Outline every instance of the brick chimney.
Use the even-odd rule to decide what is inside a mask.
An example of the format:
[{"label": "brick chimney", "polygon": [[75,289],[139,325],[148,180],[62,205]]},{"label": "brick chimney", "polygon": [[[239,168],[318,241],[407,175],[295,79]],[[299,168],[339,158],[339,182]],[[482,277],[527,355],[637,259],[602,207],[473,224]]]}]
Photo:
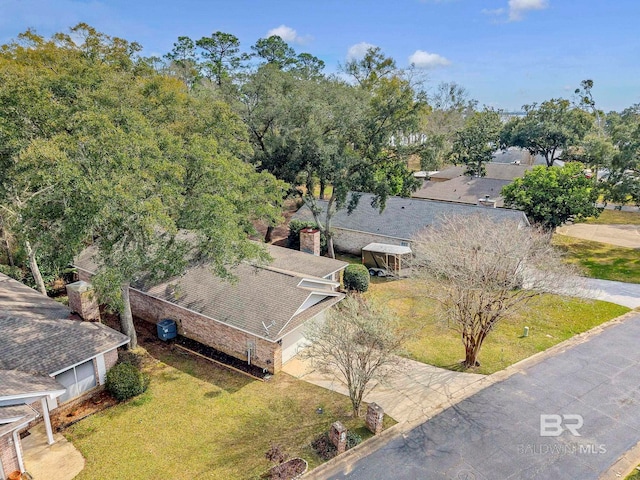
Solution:
[{"label": "brick chimney", "polygon": [[300,251],[318,256],[320,256],[320,231],[317,229],[309,228],[305,228],[300,231]]},{"label": "brick chimney", "polygon": [[83,281],[79,281],[66,285],[66,288],[69,301],[69,306],[73,312],[77,313],[84,321],[100,321],[99,305],[95,293],[91,284]]}]

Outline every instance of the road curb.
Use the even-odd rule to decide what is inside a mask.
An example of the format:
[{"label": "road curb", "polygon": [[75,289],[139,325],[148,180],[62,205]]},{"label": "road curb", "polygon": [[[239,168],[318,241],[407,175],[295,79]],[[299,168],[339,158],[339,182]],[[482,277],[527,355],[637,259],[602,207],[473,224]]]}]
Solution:
[{"label": "road curb", "polygon": [[[390,441],[403,435],[436,416],[443,411],[455,405],[490,386],[503,381],[518,373],[522,373],[525,369],[538,364],[550,357],[557,355],[575,346],[583,343],[607,329],[624,322],[628,318],[637,316],[638,312],[633,310],[597,326],[518,362],[505,369],[479,379],[455,392],[445,404],[441,404],[428,408],[422,418],[415,420],[398,423],[381,434],[368,440],[306,473],[302,478],[312,480],[320,480],[342,473],[349,473],[353,464],[358,460],[381,448]],[[640,441],[635,447],[620,458],[609,470],[605,475],[610,473],[614,476],[602,476],[600,480],[610,480],[624,478],[619,472],[627,469],[627,474],[631,472],[636,465],[640,464]]]}]

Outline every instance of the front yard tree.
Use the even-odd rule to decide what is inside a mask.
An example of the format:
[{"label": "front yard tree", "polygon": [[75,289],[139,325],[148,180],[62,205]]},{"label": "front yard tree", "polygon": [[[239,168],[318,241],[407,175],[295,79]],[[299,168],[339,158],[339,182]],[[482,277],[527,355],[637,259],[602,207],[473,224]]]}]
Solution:
[{"label": "front yard tree", "polygon": [[335,309],[327,311],[325,322],[312,323],[305,334],[311,345],[301,353],[304,357],[310,359],[313,365],[320,370],[332,373],[338,373],[347,386],[353,410],[354,417],[359,416],[360,408],[363,398],[371,382],[375,380],[383,380],[390,368],[397,363],[397,355],[407,335],[400,331],[395,316],[381,306],[368,302],[360,295],[347,296]]},{"label": "front yard tree", "polygon": [[493,153],[499,147],[500,133],[502,125],[499,113],[493,110],[486,109],[479,112],[472,113],[466,120],[462,129],[455,133],[452,150],[448,158],[455,164],[462,164],[466,165],[465,175],[481,177],[486,174],[484,164],[491,161]]},{"label": "front yard tree", "polygon": [[502,194],[506,206],[517,208],[525,212],[530,221],[548,230],[553,230],[571,218],[579,219],[599,215],[600,209],[595,205],[599,194],[597,185],[585,175],[583,163],[571,162],[562,167],[550,168],[539,166],[525,173],[524,177],[515,179],[512,183],[503,187]]},{"label": "front yard tree", "polygon": [[501,143],[503,147],[515,146],[525,149],[532,155],[542,155],[545,159],[547,167],[552,167],[554,163],[569,147],[576,146],[593,127],[594,119],[590,114],[579,108],[572,107],[569,101],[564,99],[552,99],[539,104],[526,105],[522,108],[526,111],[525,117],[511,119],[504,127],[501,134]]},{"label": "front yard tree", "polygon": [[440,303],[443,320],[459,333],[465,350],[464,368],[479,366],[478,356],[485,340],[500,322],[506,321],[532,298],[543,293],[554,291],[560,285],[566,286],[571,269],[562,262],[560,255],[550,243],[550,235],[544,231],[524,226],[515,221],[493,220],[484,214],[444,218],[439,227],[426,229],[414,239],[413,248],[415,257],[412,271],[416,279],[437,284],[431,291],[433,298]]}]

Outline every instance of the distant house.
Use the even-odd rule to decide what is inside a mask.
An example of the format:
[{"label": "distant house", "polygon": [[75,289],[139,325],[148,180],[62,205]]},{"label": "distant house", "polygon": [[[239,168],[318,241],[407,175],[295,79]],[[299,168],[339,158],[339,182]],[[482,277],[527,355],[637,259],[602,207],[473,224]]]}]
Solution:
[{"label": "distant house", "polygon": [[420,189],[413,193],[412,197],[432,200],[472,204],[476,205],[490,200],[493,206],[500,208],[504,206],[504,201],[500,194],[502,187],[511,183],[511,180],[505,180],[482,177],[459,176],[447,181],[425,181]]},{"label": "distant house", "polygon": [[69,308],[0,273],[0,331],[2,335],[2,346],[0,352],[0,479],[17,470],[24,471],[19,439],[19,433],[30,426],[32,421],[40,418],[44,421],[49,443],[54,442],[48,413],[63,403],[73,399],[105,383],[106,372],[117,362],[117,348],[126,345],[129,341],[128,337],[102,324],[70,319],[71,313]]},{"label": "distant house", "polygon": [[[484,164],[486,171],[486,175],[480,178],[502,180],[510,182],[516,178],[523,177],[525,172],[532,169],[533,166],[522,164],[510,164],[493,162],[489,162]],[[443,182],[451,180],[455,178],[465,176],[466,166],[462,165],[453,166],[431,174],[429,179],[433,182]]]},{"label": "distant house", "polygon": [[[274,260],[270,265],[260,266],[243,263],[231,270],[237,281],[233,282],[217,278],[206,265],[190,267],[183,275],[155,285],[134,285],[129,292],[133,316],[155,323],[167,318],[175,320],[179,334],[271,372],[275,373],[305,345],[304,324],[311,319],[322,317],[325,311],[345,296],[338,291],[340,273],[348,264],[344,262],[270,245],[268,251]],[[95,250],[89,247],[74,262],[81,280],[89,281],[98,268],[95,259]]]},{"label": "distant house", "polygon": [[[389,197],[382,213],[371,205],[373,194],[362,194],[358,206],[350,215],[346,209],[339,210],[333,217],[332,224],[334,235],[334,246],[338,251],[360,255],[362,248],[371,243],[377,243],[406,246],[410,246],[413,236],[427,227],[437,225],[447,216],[460,215],[486,215],[492,218],[514,220],[525,225],[530,224],[523,212],[509,209],[489,208],[480,206],[433,201],[413,198]],[[306,221],[313,221],[313,215],[305,204],[291,218]],[[318,201],[318,206],[324,211],[327,206],[327,201]]]}]

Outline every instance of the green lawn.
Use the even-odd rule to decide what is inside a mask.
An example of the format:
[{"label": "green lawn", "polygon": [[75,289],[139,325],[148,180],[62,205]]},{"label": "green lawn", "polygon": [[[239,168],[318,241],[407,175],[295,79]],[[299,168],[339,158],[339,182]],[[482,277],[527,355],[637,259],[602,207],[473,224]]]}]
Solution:
[{"label": "green lawn", "polygon": [[631,212],[611,210],[602,210],[602,213],[596,218],[593,217],[586,219],[584,223],[595,224],[613,224],[636,225],[640,224],[640,213],[636,212]]},{"label": "green lawn", "polygon": [[566,261],[583,267],[584,273],[590,277],[632,283],[640,283],[640,250],[580,239],[563,235],[555,235],[553,240],[554,244],[566,252]]},{"label": "green lawn", "polygon": [[[493,373],[584,331],[627,312],[628,308],[601,301],[590,301],[545,294],[531,302],[525,310],[498,325],[485,341],[479,356],[480,366],[474,372],[486,374]],[[437,318],[435,302],[427,297],[429,288],[437,288],[437,285],[426,286],[414,280],[402,280],[383,284],[371,285],[368,295],[385,303],[395,311],[403,325],[417,331],[416,336],[406,344],[406,356],[422,362],[449,369],[457,369],[464,356],[464,348],[458,334]],[[530,329],[528,338],[521,338],[524,326]]]},{"label": "green lawn", "polygon": [[640,466],[639,466],[630,474],[624,479],[626,480],[640,480]]},{"label": "green lawn", "polygon": [[[257,478],[271,466],[263,456],[272,442],[283,444],[291,456],[302,456],[312,468],[322,462],[307,445],[319,434],[329,429],[332,422],[340,420],[349,428],[355,428],[364,438],[368,434],[361,420],[350,418],[350,403],[347,397],[297,380],[285,374],[278,374],[268,382],[257,381],[178,351],[172,353],[165,350],[145,367],[152,378],[149,390],[139,397],[83,420],[68,429],[66,435],[86,458],[86,467],[76,479],[158,479],[162,478],[235,479]],[[316,413],[316,407],[323,407],[325,414]]]}]

